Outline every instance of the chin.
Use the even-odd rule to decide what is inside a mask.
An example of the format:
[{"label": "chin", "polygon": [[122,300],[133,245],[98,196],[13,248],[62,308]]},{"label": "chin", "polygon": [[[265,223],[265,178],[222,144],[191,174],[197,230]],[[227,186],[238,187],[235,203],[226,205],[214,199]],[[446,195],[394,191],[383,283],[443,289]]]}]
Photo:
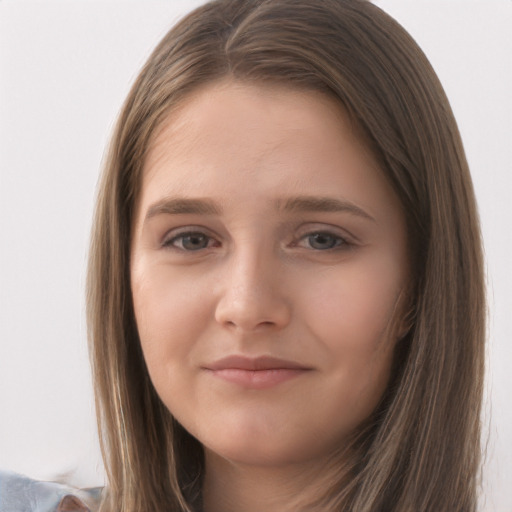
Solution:
[{"label": "chin", "polygon": [[236,464],[264,467],[282,467],[299,464],[321,458],[332,453],[333,441],[316,432],[311,434],[302,430],[295,431],[283,428],[280,432],[277,428],[271,429],[267,428],[259,430],[253,424],[250,429],[225,425],[217,437],[211,429],[202,441],[206,453],[210,452],[215,455]]}]

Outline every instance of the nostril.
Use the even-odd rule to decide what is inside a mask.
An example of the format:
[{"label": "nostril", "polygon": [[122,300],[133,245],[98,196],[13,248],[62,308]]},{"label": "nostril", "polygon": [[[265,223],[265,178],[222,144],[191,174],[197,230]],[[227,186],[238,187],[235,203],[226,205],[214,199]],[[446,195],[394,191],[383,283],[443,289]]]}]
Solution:
[{"label": "nostril", "polygon": [[233,328],[238,328],[249,331],[258,329],[262,328],[273,327],[277,325],[276,322],[270,321],[253,322],[249,322],[242,320],[238,321],[227,320],[223,323],[228,327]]}]

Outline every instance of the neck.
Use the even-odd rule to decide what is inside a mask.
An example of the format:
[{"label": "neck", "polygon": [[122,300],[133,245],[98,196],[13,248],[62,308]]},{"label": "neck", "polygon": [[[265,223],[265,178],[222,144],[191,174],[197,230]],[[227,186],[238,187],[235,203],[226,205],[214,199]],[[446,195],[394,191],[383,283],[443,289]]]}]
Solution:
[{"label": "neck", "polygon": [[279,512],[296,512],[313,503],[326,492],[330,482],[337,476],[338,481],[342,479],[341,475],[333,475],[326,469],[325,460],[321,467],[318,463],[312,464],[292,464],[278,467],[268,466],[252,466],[229,461],[211,452],[205,454],[206,469],[203,490],[203,502],[204,512]]}]

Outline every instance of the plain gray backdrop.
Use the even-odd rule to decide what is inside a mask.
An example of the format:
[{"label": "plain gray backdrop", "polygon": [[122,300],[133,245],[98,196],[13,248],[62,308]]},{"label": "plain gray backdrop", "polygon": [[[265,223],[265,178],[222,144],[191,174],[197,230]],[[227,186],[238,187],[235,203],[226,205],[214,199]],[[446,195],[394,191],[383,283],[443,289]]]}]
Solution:
[{"label": "plain gray backdrop", "polygon": [[[94,1],[80,0],[42,1],[0,0],[0,344],[0,466],[43,479],[62,479],[79,486],[102,485],[104,477],[96,438],[84,319],[84,279],[89,232],[96,184],[103,153],[116,115],[132,81],[154,45],[181,15],[202,2],[195,0]],[[508,0],[381,0],[374,2],[399,20],[423,48],[443,82],[461,130],[478,198],[486,250],[489,297],[489,351],[484,426],[488,441],[481,511],[504,512],[512,510],[512,371],[512,106],[512,2]]]}]

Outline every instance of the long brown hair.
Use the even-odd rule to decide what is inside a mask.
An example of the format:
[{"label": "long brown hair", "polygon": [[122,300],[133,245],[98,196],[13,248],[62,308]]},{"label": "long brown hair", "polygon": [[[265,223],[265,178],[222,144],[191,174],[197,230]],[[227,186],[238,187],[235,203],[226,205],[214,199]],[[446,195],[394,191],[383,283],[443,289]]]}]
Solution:
[{"label": "long brown hair", "polygon": [[278,84],[324,92],[343,104],[400,199],[407,217],[413,273],[410,332],[397,345],[393,377],[384,399],[357,441],[357,458],[346,481],[331,481],[313,510],[424,512],[475,511],[480,459],[480,416],[484,361],[485,306],[481,242],[474,193],[460,136],[445,93],[425,56],[401,25],[366,0],[216,0],[196,9],[171,30],[152,53],[132,87],[117,122],[100,184],[90,255],[88,289],[88,317],[99,429],[108,485],[101,511],[136,512],[160,510],[189,511],[199,504],[203,465],[201,446],[176,423],[155,392],[145,366],[134,319],[129,274],[130,236],[146,151],[156,131],[190,93],[201,86],[226,77],[245,82]]}]

